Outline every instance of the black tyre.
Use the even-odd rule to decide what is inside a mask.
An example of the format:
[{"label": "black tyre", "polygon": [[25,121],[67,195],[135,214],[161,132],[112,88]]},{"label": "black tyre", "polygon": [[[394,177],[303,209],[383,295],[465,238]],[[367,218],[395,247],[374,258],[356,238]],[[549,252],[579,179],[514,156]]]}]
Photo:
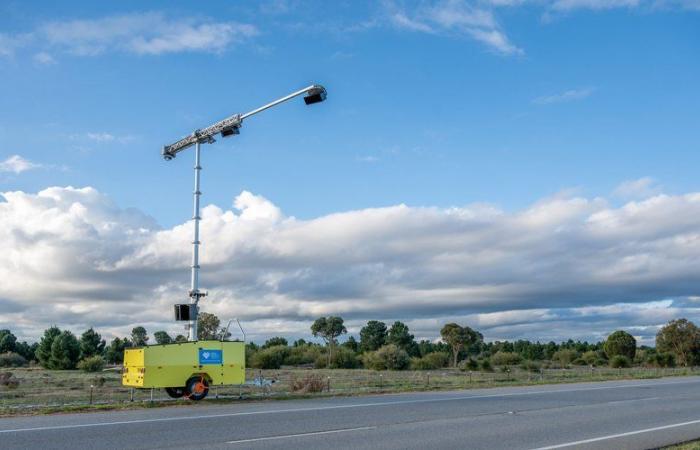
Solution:
[{"label": "black tyre", "polygon": [[172,398],[180,398],[184,396],[185,394],[185,388],[181,387],[168,387],[166,388],[165,389],[166,393]]},{"label": "black tyre", "polygon": [[185,391],[184,395],[191,400],[198,401],[203,399],[207,396],[209,388],[207,380],[202,376],[196,376],[189,379],[186,384]]}]

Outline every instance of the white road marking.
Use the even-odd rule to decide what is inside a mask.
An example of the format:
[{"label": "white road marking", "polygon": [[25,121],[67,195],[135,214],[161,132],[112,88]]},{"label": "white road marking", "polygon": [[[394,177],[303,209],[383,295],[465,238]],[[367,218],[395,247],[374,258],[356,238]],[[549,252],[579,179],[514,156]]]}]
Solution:
[{"label": "white road marking", "polygon": [[646,397],[644,398],[633,399],[623,400],[611,401],[604,403],[607,405],[625,404],[626,403],[644,401],[653,400],[657,400],[661,398],[659,397]]},{"label": "white road marking", "polygon": [[272,436],[239,440],[230,441],[226,442],[230,444],[235,444],[246,443],[270,440],[275,440],[299,437],[311,436],[329,434],[347,432],[353,431],[372,430],[378,428],[374,426],[369,426],[365,427],[350,428],[330,430],[324,431],[303,433],[295,434]]},{"label": "white road marking", "polygon": [[19,432],[85,428],[92,427],[175,421],[203,419],[271,414],[290,413],[369,407],[424,403],[468,400],[490,398],[508,397],[588,391],[634,388],[638,387],[661,386],[698,383],[700,380],[695,380],[675,382],[643,383],[609,386],[604,386],[581,388],[531,391],[454,397],[372,402],[352,404],[270,410],[249,411],[193,416],[169,417],[148,419],[64,425],[10,429],[0,430],[0,434]]},{"label": "white road marking", "polygon": [[691,425],[700,424],[700,420],[695,420],[686,422],[662,426],[650,428],[628,432],[604,436],[583,440],[559,444],[550,446],[542,447],[533,450],[547,450],[556,449],[591,443],[639,434],[686,426]]}]

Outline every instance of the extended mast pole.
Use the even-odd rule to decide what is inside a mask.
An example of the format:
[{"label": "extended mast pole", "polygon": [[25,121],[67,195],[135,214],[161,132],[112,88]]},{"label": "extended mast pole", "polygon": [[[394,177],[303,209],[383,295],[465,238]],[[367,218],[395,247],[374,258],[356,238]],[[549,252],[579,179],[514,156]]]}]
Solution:
[{"label": "extended mast pole", "polygon": [[194,232],[191,272],[191,289],[189,293],[190,299],[190,304],[194,305],[190,313],[188,341],[196,341],[198,337],[197,329],[198,304],[200,297],[207,295],[199,291],[199,250],[200,242],[199,238],[200,208],[200,198],[201,194],[200,187],[200,173],[202,168],[200,163],[201,143],[197,142],[195,146],[194,186],[193,199],[194,204],[193,207]]}]

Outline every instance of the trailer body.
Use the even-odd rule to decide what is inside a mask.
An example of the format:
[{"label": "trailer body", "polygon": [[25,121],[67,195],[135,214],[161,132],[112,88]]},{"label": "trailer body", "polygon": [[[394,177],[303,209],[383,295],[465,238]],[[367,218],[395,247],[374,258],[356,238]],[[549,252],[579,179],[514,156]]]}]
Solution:
[{"label": "trailer body", "polygon": [[204,378],[209,386],[218,385],[230,385],[245,384],[245,343],[241,341],[226,341],[204,340],[198,341],[146,346],[126,349],[124,355],[124,364],[122,378],[122,385],[137,388],[181,388],[186,386],[187,381],[194,377]]}]

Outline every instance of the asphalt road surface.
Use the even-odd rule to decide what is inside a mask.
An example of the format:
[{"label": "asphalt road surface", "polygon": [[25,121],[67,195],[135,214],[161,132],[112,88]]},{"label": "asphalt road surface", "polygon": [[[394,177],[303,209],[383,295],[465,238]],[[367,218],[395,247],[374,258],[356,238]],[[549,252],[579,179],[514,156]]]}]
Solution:
[{"label": "asphalt road surface", "polygon": [[567,448],[644,449],[700,438],[700,376],[662,379],[551,385],[509,388],[367,396],[362,397],[240,403],[227,405],[206,405],[111,412],[10,418],[0,419],[0,449],[35,449],[170,448],[261,449],[265,448],[342,449],[544,449]]}]

